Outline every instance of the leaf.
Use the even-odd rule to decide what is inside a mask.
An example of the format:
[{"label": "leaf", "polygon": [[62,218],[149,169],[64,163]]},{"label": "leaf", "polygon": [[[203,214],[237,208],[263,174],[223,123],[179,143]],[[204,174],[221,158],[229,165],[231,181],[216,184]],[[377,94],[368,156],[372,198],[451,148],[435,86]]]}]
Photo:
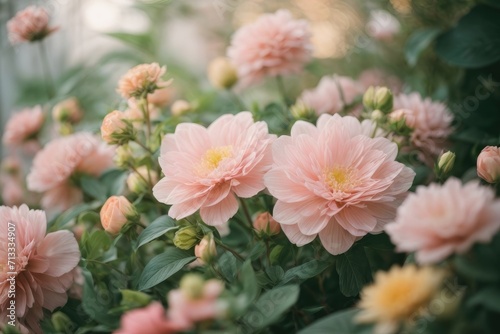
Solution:
[{"label": "leaf", "polygon": [[436,38],[442,31],[438,28],[426,28],[417,31],[412,34],[408,40],[405,47],[405,57],[409,65],[413,67],[417,64],[418,59],[421,54]]},{"label": "leaf", "polygon": [[500,288],[491,286],[483,289],[478,292],[471,297],[467,302],[467,306],[472,307],[478,306],[482,306],[490,310],[495,312],[500,313]]},{"label": "leaf", "polygon": [[236,258],[232,253],[228,252],[224,252],[220,257],[218,261],[218,264],[219,270],[227,281],[231,282],[235,279],[238,268],[237,264],[237,260]]},{"label": "leaf", "polygon": [[316,260],[312,260],[296,267],[289,269],[285,274],[280,284],[281,285],[288,284],[291,280],[295,283],[300,283],[323,272],[326,269],[333,264],[330,262],[320,261]]},{"label": "leaf", "polygon": [[125,187],[125,181],[128,175],[126,171],[121,170],[117,169],[112,169],[107,171],[102,175],[101,174],[100,180],[106,189],[106,193],[107,197],[114,195],[121,195]]},{"label": "leaf", "polygon": [[243,284],[243,290],[248,299],[248,303],[253,302],[258,296],[260,292],[260,289],[258,285],[256,275],[251,263],[251,261],[246,261],[243,265],[241,269],[240,278]]},{"label": "leaf", "polygon": [[89,203],[84,203],[73,207],[62,213],[50,226],[51,231],[55,230],[60,229],[73,219],[77,217],[81,214],[87,211],[94,210],[100,207],[102,203],[96,201]]},{"label": "leaf", "polygon": [[138,290],[143,290],[148,289],[164,281],[182,269],[186,265],[197,258],[190,252],[184,251],[177,248],[168,248],[165,252],[154,257],[145,267],[139,279],[138,286]]},{"label": "leaf", "polygon": [[371,326],[361,325],[356,324],[353,319],[359,311],[358,309],[348,309],[327,316],[317,321],[311,325],[301,330],[298,334],[307,334],[311,333],[318,334],[365,334],[372,333],[372,329]]},{"label": "leaf", "polygon": [[145,52],[153,56],[155,49],[155,44],[151,35],[147,33],[143,34],[135,34],[119,32],[113,32],[105,34],[116,39],[140,51]]},{"label": "leaf", "polygon": [[94,281],[91,273],[86,269],[82,267],[82,274],[85,278],[85,282],[83,288],[83,292],[82,305],[83,309],[91,318],[97,320],[99,323],[116,326],[119,320],[108,314],[108,310],[112,307],[113,300],[110,289],[99,289],[94,286]]},{"label": "leaf", "polygon": [[177,229],[178,227],[173,219],[166,215],[157,218],[145,229],[142,232],[138,237],[136,249],[140,248],[142,246],[172,230]]},{"label": "leaf", "polygon": [[100,181],[88,175],[82,175],[80,179],[80,184],[82,189],[84,193],[92,197],[93,198],[104,202],[107,199],[106,190],[105,188]]},{"label": "leaf", "polygon": [[341,292],[346,296],[350,297],[358,295],[364,285],[372,281],[371,268],[363,247],[358,246],[354,246],[348,251],[338,256],[337,257],[336,269],[339,275],[339,283]]},{"label": "leaf", "polygon": [[458,22],[457,26],[440,36],[436,41],[436,51],[439,56],[447,62],[453,65],[468,68],[480,68],[494,63],[500,60],[500,19],[500,10],[484,5],[479,5],[474,8]]},{"label": "leaf", "polygon": [[278,287],[265,292],[257,301],[244,317],[243,320],[252,331],[252,333],[267,326],[279,320],[284,313],[295,304],[298,298],[300,290],[298,285],[288,285],[286,286]]}]

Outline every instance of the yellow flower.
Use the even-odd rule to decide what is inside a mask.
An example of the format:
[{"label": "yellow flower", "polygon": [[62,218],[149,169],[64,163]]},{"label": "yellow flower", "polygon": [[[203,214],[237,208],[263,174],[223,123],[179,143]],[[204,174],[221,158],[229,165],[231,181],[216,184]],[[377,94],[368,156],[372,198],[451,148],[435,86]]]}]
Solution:
[{"label": "yellow flower", "polygon": [[362,323],[376,323],[375,332],[387,334],[396,331],[400,323],[410,319],[417,314],[428,305],[438,291],[444,276],[440,270],[429,267],[424,267],[418,268],[414,265],[409,265],[404,267],[394,267],[388,272],[378,272],[375,277],[375,282],[371,285],[364,288],[361,294],[361,300],[359,305],[361,311],[355,320]]}]

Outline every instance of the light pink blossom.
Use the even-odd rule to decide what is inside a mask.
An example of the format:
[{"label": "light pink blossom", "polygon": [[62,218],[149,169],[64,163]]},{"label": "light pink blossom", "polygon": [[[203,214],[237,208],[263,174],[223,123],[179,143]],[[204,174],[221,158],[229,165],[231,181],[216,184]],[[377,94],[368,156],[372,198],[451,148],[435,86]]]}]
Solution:
[{"label": "light pink blossom", "polygon": [[162,76],[166,73],[166,66],[160,67],[158,63],[152,63],[150,64],[141,64],[136,66],[131,69],[124,75],[123,75],[119,81],[117,91],[126,99],[134,97],[136,98],[143,94],[153,93],[158,88],[165,88],[170,82],[166,82],[162,80]]},{"label": "light pink blossom", "polygon": [[500,228],[500,200],[495,199],[494,191],[488,187],[480,186],[478,182],[473,181],[463,185],[460,180],[451,177],[444,185],[432,184],[428,187],[418,186],[416,193],[410,195],[398,209],[395,222],[388,224],[385,229],[400,252],[416,252],[416,260],[420,263],[436,263],[447,258],[452,253],[465,253],[475,242],[488,242]]},{"label": "light pink blossom", "polygon": [[486,181],[490,183],[495,183],[500,181],[500,147],[491,146],[487,146],[482,150],[477,159],[477,172],[479,177]]},{"label": "light pink blossom", "polygon": [[43,126],[44,121],[44,117],[42,109],[39,105],[32,108],[27,108],[13,114],[6,124],[3,136],[3,143],[7,146],[17,147],[27,143],[28,142],[34,140],[36,141],[36,136]]},{"label": "light pink blossom", "polygon": [[269,135],[266,122],[254,122],[250,112],[242,112],[236,115],[225,115],[220,117],[207,128],[200,125],[184,123],[177,126],[174,134],[167,134],[162,143],[159,161],[165,177],[154,186],[153,193],[158,201],[171,205],[169,215],[176,219],[181,219],[199,211],[204,222],[210,225],[222,225],[238,211],[238,203],[236,196],[248,199],[264,189],[263,175],[269,170],[271,162],[271,144],[275,136]]},{"label": "light pink blossom", "polygon": [[360,122],[354,116],[320,115],[316,126],[303,121],[298,121],[293,125],[290,136],[282,136],[273,143],[273,155],[274,163],[271,170],[265,175],[265,183],[270,193],[277,198],[273,213],[274,219],[281,224],[281,228],[291,242],[299,246],[311,243],[318,235],[321,242],[328,252],[335,255],[347,251],[354,242],[368,233],[380,233],[385,224],[393,220],[398,206],[402,201],[412,183],[415,173],[411,169],[396,161],[397,145],[382,137],[372,138],[366,135]]},{"label": "light pink blossom", "polygon": [[340,112],[347,106],[355,102],[356,98],[361,96],[363,93],[363,88],[359,83],[348,77],[333,75],[335,76],[326,76],[322,78],[317,86],[313,89],[305,90],[298,99],[300,101],[313,110],[319,115],[324,113],[333,114]]},{"label": "light pink blossom", "polygon": [[253,23],[240,28],[234,35],[227,53],[236,68],[242,85],[246,86],[257,83],[267,76],[273,77],[295,73],[299,73],[307,62],[311,59],[312,45],[310,40],[311,36],[308,23],[303,20],[294,20],[290,12],[286,10],[280,10],[273,14],[264,14]]},{"label": "light pink blossom", "polygon": [[140,333],[157,334],[171,334],[183,329],[182,327],[171,321],[166,319],[166,312],[162,305],[158,302],[152,302],[149,306],[142,308],[129,311],[122,316],[120,329],[114,332],[114,334],[136,334]]},{"label": "light pink blossom", "polygon": [[57,28],[49,26],[49,15],[43,8],[35,6],[30,6],[19,12],[7,22],[7,26],[9,38],[12,44],[17,44],[25,42],[31,42],[43,39],[44,38],[56,30]]},{"label": "light pink blossom", "polygon": [[[8,294],[10,283],[7,279],[13,275],[7,272],[16,272],[15,281],[15,302],[17,321],[23,332],[36,333],[42,333],[39,323],[43,316],[43,308],[51,311],[65,304],[67,300],[66,292],[71,286],[73,279],[72,271],[77,265],[80,259],[79,247],[72,233],[68,231],[59,231],[46,234],[46,217],[44,212],[39,210],[31,210],[24,204],[19,207],[0,207],[0,259],[2,264],[0,274],[0,317],[7,320],[8,308],[11,299]],[[13,230],[11,226],[15,226],[16,251],[15,268],[7,267],[8,249],[9,245],[8,232]]]},{"label": "light pink blossom", "polygon": [[49,208],[56,211],[65,210],[72,206],[81,202],[83,195],[80,189],[71,184],[71,177],[76,173],[82,173],[97,177],[102,174],[105,170],[113,166],[113,162],[114,148],[103,143],[97,139],[97,137],[89,133],[77,133],[72,135],[55,139],[50,142],[35,156],[31,170],[27,178],[27,185],[29,190],[44,193],[41,203],[43,208]]}]

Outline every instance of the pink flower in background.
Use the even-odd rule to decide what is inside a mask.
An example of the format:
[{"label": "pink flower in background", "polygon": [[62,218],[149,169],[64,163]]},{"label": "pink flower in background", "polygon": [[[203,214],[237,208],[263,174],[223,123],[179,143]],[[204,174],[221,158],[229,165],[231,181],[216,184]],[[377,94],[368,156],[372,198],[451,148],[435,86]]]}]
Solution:
[{"label": "pink flower in background", "polygon": [[378,86],[380,87],[385,86],[389,88],[394,95],[401,93],[403,88],[403,83],[398,77],[389,74],[380,69],[374,68],[363,71],[359,76],[358,81],[361,85],[365,91],[371,86],[377,87]]},{"label": "pink flower in background", "polygon": [[35,140],[36,142],[36,136],[43,126],[44,121],[44,117],[42,109],[40,106],[34,106],[36,107],[23,109],[22,111],[14,113],[8,121],[5,127],[3,137],[3,142],[6,146],[10,146],[14,147],[23,145],[30,141]]},{"label": "pink flower in background", "polygon": [[477,162],[477,172],[479,177],[486,181],[490,183],[495,183],[500,181],[500,147],[488,146],[481,151],[478,157]]},{"label": "pink flower in background", "polygon": [[111,168],[113,164],[114,148],[105,144],[100,141],[92,134],[83,132],[60,138],[55,139],[50,142],[35,156],[31,170],[27,178],[27,185],[29,190],[39,192],[43,192],[42,207],[58,211],[67,209],[73,205],[81,202],[83,196],[81,190],[71,184],[71,177],[76,173],[82,173],[94,176],[98,176],[107,169]]},{"label": "pink flower in background", "polygon": [[9,38],[12,44],[17,44],[25,42],[31,42],[43,39],[50,34],[59,28],[53,27],[49,27],[49,15],[43,8],[35,6],[30,6],[19,12],[11,19],[7,23]]},{"label": "pink flower in background", "polygon": [[366,26],[367,33],[374,38],[381,41],[388,41],[392,39],[400,30],[400,24],[398,20],[392,15],[388,12],[384,10],[375,10],[371,12],[369,20]]},{"label": "pink flower in background", "polygon": [[2,319],[7,319],[8,312],[7,308],[10,303],[8,292],[10,285],[8,272],[18,272],[15,277],[16,291],[15,301],[17,321],[23,330],[27,330],[31,333],[42,333],[39,323],[43,316],[43,308],[51,311],[65,304],[67,300],[66,292],[73,283],[73,275],[72,271],[77,265],[80,259],[79,247],[72,233],[68,231],[59,231],[46,234],[46,221],[45,212],[38,210],[30,210],[25,204],[18,207],[0,207],[0,259],[2,263],[7,264],[8,235],[9,227],[15,225],[16,249],[15,270],[10,270],[3,264],[0,274],[0,315]]},{"label": "pink flower in background", "polygon": [[444,185],[432,184],[428,187],[418,186],[416,193],[410,195],[398,209],[395,222],[388,224],[385,228],[399,252],[416,252],[416,260],[420,263],[436,263],[447,258],[452,253],[463,253],[470,249],[475,242],[489,242],[500,228],[500,200],[496,199],[494,191],[488,187],[480,186],[478,182],[470,182],[464,185],[458,179],[450,178]]},{"label": "pink flower in background", "polygon": [[148,102],[152,104],[157,107],[164,107],[169,104],[172,100],[174,95],[175,95],[175,91],[170,87],[155,90],[152,94],[148,94],[147,98]]},{"label": "pink flower in background", "polygon": [[1,194],[1,198],[3,203],[8,206],[19,205],[23,203],[24,191],[22,182],[19,178],[12,176],[3,176],[3,174],[0,178],[1,187],[2,191]]},{"label": "pink flower in background", "polygon": [[394,219],[397,208],[403,200],[413,180],[415,173],[411,169],[396,161],[397,145],[383,137],[372,138],[365,135],[361,123],[355,117],[334,115],[321,115],[317,122],[317,127],[304,121],[298,121],[293,125],[290,136],[282,136],[273,143],[273,155],[274,163],[271,170],[265,175],[265,183],[270,193],[277,198],[273,213],[274,219],[281,224],[281,228],[291,242],[299,246],[310,243],[318,236],[328,252],[335,255],[347,251],[354,242],[368,233],[377,233],[382,231],[385,224]]},{"label": "pink flower in background", "polygon": [[428,98],[423,98],[419,93],[413,93],[409,94],[401,94],[395,97],[394,102],[394,110],[404,109],[406,120],[412,124],[413,131],[411,137],[412,145],[419,149],[422,154],[422,160],[429,162],[439,155],[446,146],[448,137],[453,131],[451,124],[453,120],[453,116],[445,104],[438,102],[434,102]]},{"label": "pink flower in background", "polygon": [[362,86],[351,78],[347,77],[334,75],[335,76],[326,76],[322,78],[316,88],[307,90],[305,90],[298,99],[308,107],[315,110],[318,115],[325,113],[334,114],[343,110],[345,106],[350,105],[354,102],[357,97],[361,97],[364,91]]},{"label": "pink flower in background", "polygon": [[174,322],[167,320],[166,316],[166,312],[162,305],[158,302],[152,302],[149,306],[142,308],[129,311],[122,316],[120,329],[114,332],[114,334],[136,334],[140,333],[155,334],[166,334],[175,333],[184,328],[182,328]]},{"label": "pink flower in background", "polygon": [[243,86],[246,86],[257,83],[267,76],[271,77],[301,72],[304,66],[311,58],[312,51],[311,36],[308,23],[304,20],[294,20],[290,12],[286,10],[280,10],[273,14],[264,14],[253,23],[239,29],[232,37],[231,45],[228,49],[227,53],[237,70],[239,78]]},{"label": "pink flower in background", "polygon": [[275,137],[269,134],[266,122],[254,122],[250,112],[242,112],[236,115],[225,115],[220,117],[207,128],[197,124],[183,123],[178,125],[174,134],[167,134],[163,140],[159,160],[165,177],[154,186],[153,193],[158,201],[172,206],[168,214],[175,219],[181,219],[199,211],[204,222],[210,225],[222,225],[238,211],[238,203],[236,197],[247,198],[252,197],[265,188],[262,176],[269,170],[272,161],[271,152],[271,144]]},{"label": "pink flower in background", "polygon": [[154,92],[156,88],[165,88],[171,81],[167,82],[163,81],[161,77],[166,73],[166,66],[160,67],[158,63],[152,63],[150,64],[141,64],[136,66],[131,69],[124,75],[123,75],[119,81],[117,91],[126,99],[134,97],[139,97],[141,94]]}]

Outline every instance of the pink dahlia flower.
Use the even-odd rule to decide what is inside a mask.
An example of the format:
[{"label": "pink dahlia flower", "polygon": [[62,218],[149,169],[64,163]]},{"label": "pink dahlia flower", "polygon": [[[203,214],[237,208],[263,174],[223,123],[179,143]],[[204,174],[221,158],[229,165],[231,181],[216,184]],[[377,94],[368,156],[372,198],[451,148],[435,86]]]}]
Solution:
[{"label": "pink dahlia flower", "polygon": [[44,38],[58,29],[54,27],[49,27],[49,16],[45,9],[35,6],[30,6],[19,12],[11,19],[7,23],[9,38],[12,44],[17,44],[25,42],[31,42],[43,39]]},{"label": "pink dahlia flower", "polygon": [[495,199],[494,191],[488,187],[480,186],[478,182],[470,182],[464,185],[458,179],[450,178],[444,185],[432,184],[427,187],[422,186],[418,187],[416,193],[410,195],[398,209],[395,222],[388,224],[385,228],[399,252],[416,252],[416,260],[420,263],[435,263],[445,259],[451,254],[467,252],[475,242],[488,242],[500,228],[500,200]]},{"label": "pink dahlia flower", "polygon": [[451,124],[453,120],[453,116],[445,104],[438,102],[434,102],[428,98],[424,98],[419,93],[399,94],[394,100],[394,110],[403,109],[408,123],[412,125],[413,131],[411,137],[412,145],[419,149],[422,154],[422,160],[429,162],[439,155],[446,146],[448,137],[453,131]]},{"label": "pink dahlia flower", "polygon": [[166,318],[166,311],[159,302],[153,302],[148,306],[143,308],[131,310],[122,316],[120,329],[114,332],[114,334],[135,334],[139,333],[158,334],[168,334],[175,333],[184,328]]},{"label": "pink dahlia flower", "polygon": [[171,81],[166,82],[162,80],[162,76],[166,73],[166,66],[160,67],[158,63],[152,63],[150,64],[141,64],[136,66],[131,69],[124,75],[123,75],[119,81],[117,91],[126,99],[134,97],[138,97],[144,94],[153,93],[158,88],[165,88]]},{"label": "pink dahlia flower", "polygon": [[281,224],[281,228],[291,242],[299,246],[310,243],[318,236],[328,252],[335,255],[347,251],[354,242],[368,233],[378,233],[382,231],[385,224],[393,220],[398,206],[402,201],[412,183],[415,173],[411,169],[396,161],[397,145],[383,137],[371,138],[364,134],[360,121],[351,116],[321,115],[316,126],[299,120],[292,127],[291,136],[282,136],[273,143],[273,155],[274,163],[271,170],[265,175],[265,183],[270,193],[277,198],[273,213],[274,219]]},{"label": "pink dahlia flower", "polygon": [[321,79],[317,87],[313,89],[305,90],[299,98],[306,106],[316,111],[318,115],[325,113],[334,114],[342,111],[345,107],[354,103],[357,97],[361,97],[363,93],[363,88],[359,83],[348,77],[333,75],[335,76],[326,76]]},{"label": "pink dahlia flower", "polygon": [[220,117],[207,128],[200,125],[183,123],[178,125],[174,134],[167,134],[162,143],[159,161],[165,177],[154,186],[153,193],[157,200],[172,206],[169,211],[169,215],[176,219],[181,219],[195,213],[199,208],[201,217],[206,224],[213,225],[222,225],[238,211],[238,203],[236,197],[248,198],[253,196],[265,188],[262,176],[269,170],[272,161],[271,152],[271,143],[275,139],[275,135],[269,135],[266,122],[254,122],[250,112],[242,112],[236,115],[225,115]]},{"label": "pink dahlia flower", "polygon": [[98,177],[107,169],[113,166],[114,148],[103,143],[90,133],[77,133],[70,136],[55,139],[48,143],[34,158],[32,168],[27,178],[27,185],[29,190],[44,193],[41,203],[42,207],[54,210],[65,210],[74,205],[81,202],[83,195],[80,189],[72,185],[71,178],[75,173],[82,173]]},{"label": "pink dahlia flower", "polygon": [[[46,221],[45,212],[38,210],[30,210],[25,204],[18,207],[0,207],[0,259],[2,264],[0,274],[0,316],[4,321],[9,313],[8,308],[11,304],[11,300],[15,300],[15,313],[19,324],[23,332],[36,333],[42,333],[39,323],[43,316],[43,308],[51,311],[65,304],[67,300],[66,292],[73,283],[73,275],[72,271],[77,265],[80,259],[79,247],[72,233],[68,231],[59,231],[46,234]],[[13,267],[7,266],[8,261],[8,250],[11,246],[12,241],[9,237],[9,232],[13,232],[15,240],[15,252],[16,256]],[[9,298],[9,291],[12,277],[15,281],[15,299]]]},{"label": "pink dahlia flower", "polygon": [[286,10],[280,10],[273,14],[264,14],[255,22],[239,29],[234,35],[227,53],[237,70],[239,79],[244,87],[256,83],[268,76],[275,76],[286,75],[300,72],[306,63],[311,59],[312,47],[308,23],[303,20],[294,20],[290,12]]},{"label": "pink dahlia flower", "polygon": [[5,131],[3,135],[3,143],[8,146],[13,146],[13,147],[22,145],[30,141],[35,140],[36,142],[36,136],[43,126],[44,121],[44,117],[42,109],[39,105],[32,108],[27,108],[19,112],[13,114],[5,126]]}]

